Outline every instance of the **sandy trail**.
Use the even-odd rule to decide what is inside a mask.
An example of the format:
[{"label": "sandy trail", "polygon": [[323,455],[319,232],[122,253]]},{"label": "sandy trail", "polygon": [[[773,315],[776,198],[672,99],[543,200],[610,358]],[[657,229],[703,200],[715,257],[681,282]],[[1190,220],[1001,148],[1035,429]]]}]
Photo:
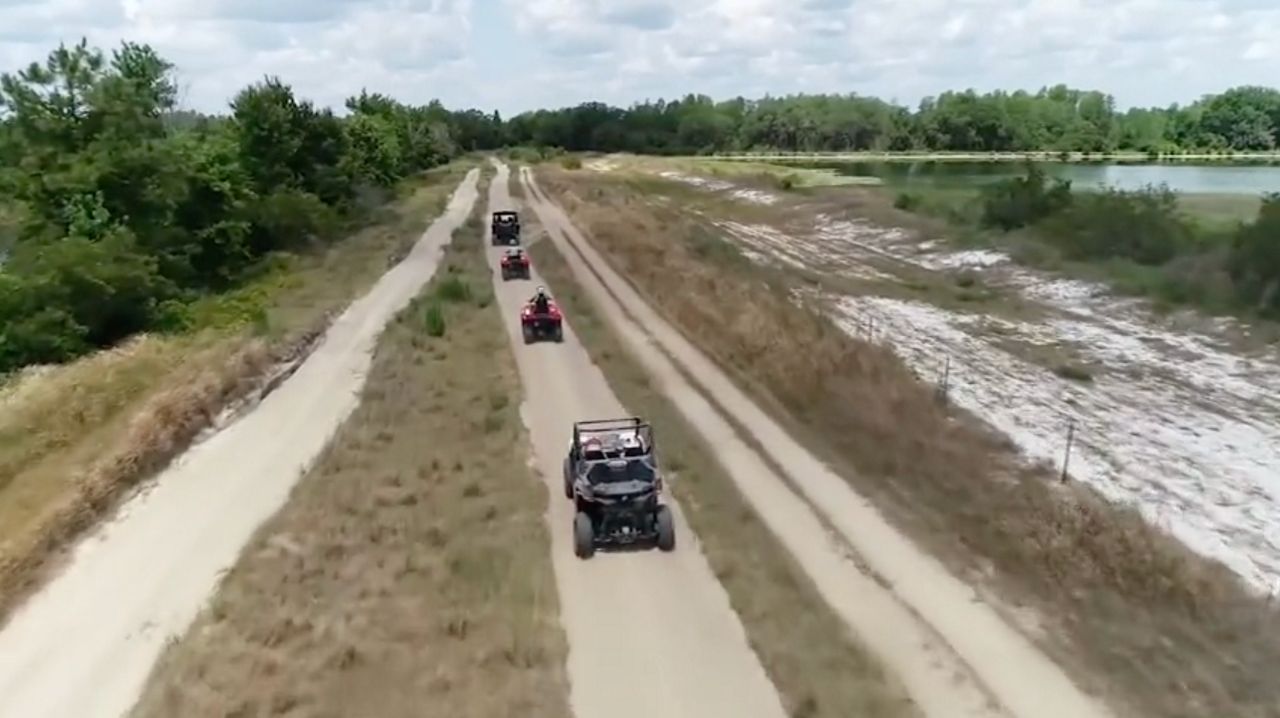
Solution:
[{"label": "sandy trail", "polygon": [[[724,591],[713,574],[678,506],[674,506],[677,536],[676,551],[600,552],[584,562],[573,554],[571,530],[574,506],[562,496],[562,465],[573,420],[626,416],[624,409],[566,321],[564,343],[522,344],[518,313],[541,280],[534,267],[530,281],[502,281],[496,267],[502,248],[490,249],[497,299],[504,315],[526,394],[523,412],[533,443],[536,466],[547,484],[554,567],[570,649],[568,662],[572,704],[576,718],[781,718],[785,715],[778,695],[753,651]],[[507,166],[502,165],[490,189],[490,211],[511,208]]]},{"label": "sandy trail", "polygon": [[[587,291],[678,408],[707,440],[754,509],[810,575],[824,597],[858,635],[897,673],[911,695],[928,716],[1015,716],[1019,718],[1084,718],[1110,716],[1109,711],[1078,689],[1060,669],[962,583],[893,528],[852,488],[793,440],[710,361],[646,305],[643,299],[604,261],[563,212],[542,194],[528,168],[521,172],[535,211]],[[738,422],[812,504],[798,497],[707,400],[704,391]],[[852,548],[881,581],[857,568],[840,543]],[[817,507],[839,537],[832,537],[810,506]],[[672,363],[673,359],[700,386],[692,388]]]},{"label": "sandy trail", "polygon": [[167,639],[184,632],[257,527],[282,506],[295,482],[357,403],[376,340],[389,319],[407,304],[434,273],[442,249],[473,208],[479,171],[471,170],[460,185],[443,215],[430,226],[405,260],[386,273],[367,294],[349,306],[298,371],[249,414],[186,453],[146,491],[127,503],[113,520],[78,546],[66,570],[24,605],[0,635],[0,718],[115,718],[130,709]]}]

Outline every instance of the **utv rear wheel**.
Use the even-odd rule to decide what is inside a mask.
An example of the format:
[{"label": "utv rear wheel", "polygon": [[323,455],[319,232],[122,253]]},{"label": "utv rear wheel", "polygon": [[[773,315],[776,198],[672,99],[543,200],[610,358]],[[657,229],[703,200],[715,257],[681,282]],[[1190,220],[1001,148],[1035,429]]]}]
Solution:
[{"label": "utv rear wheel", "polygon": [[657,536],[657,544],[659,549],[663,551],[672,551],[675,547],[676,540],[674,522],[672,512],[668,506],[664,505],[658,508],[656,512]]},{"label": "utv rear wheel", "polygon": [[595,553],[595,542],[594,529],[590,517],[584,512],[579,512],[575,515],[574,524],[574,543],[575,553],[579,558],[588,559]]}]

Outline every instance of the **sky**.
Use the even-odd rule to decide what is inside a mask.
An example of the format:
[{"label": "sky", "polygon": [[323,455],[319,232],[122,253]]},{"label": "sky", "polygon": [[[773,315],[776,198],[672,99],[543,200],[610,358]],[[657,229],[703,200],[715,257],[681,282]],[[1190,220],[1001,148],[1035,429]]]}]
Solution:
[{"label": "sky", "polygon": [[719,99],[807,92],[857,92],[914,106],[921,98],[950,89],[1031,89],[1059,83],[1113,93],[1120,108],[1186,102],[1239,84],[1274,84],[1280,52],[1280,0],[0,0],[0,69],[10,72],[42,58],[60,43],[86,39],[107,50],[125,40],[148,43],[176,66],[185,108],[222,113],[236,90],[269,74],[281,77],[300,95],[335,108],[364,87],[415,104],[438,99],[451,108],[497,109],[505,116],[532,109],[597,100],[625,106],[639,100],[703,93]]}]

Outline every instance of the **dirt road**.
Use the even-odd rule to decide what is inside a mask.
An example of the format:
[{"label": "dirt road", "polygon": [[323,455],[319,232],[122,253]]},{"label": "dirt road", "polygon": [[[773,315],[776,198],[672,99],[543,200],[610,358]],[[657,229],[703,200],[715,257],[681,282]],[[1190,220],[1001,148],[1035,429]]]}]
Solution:
[{"label": "dirt road", "polygon": [[[522,180],[541,222],[603,314],[614,324],[659,385],[708,441],[755,510],[810,575],[827,601],[899,676],[927,716],[1015,716],[1019,718],[1090,718],[1110,715],[1108,711],[1077,688],[1062,671],[962,583],[896,531],[844,481],[804,449],[730,381],[724,373],[657,315],[584,239],[561,210],[545,199],[528,169],[522,167]],[[722,410],[734,419],[808,501],[804,501],[723,416]],[[856,553],[867,569],[856,568],[844,546]],[[715,398],[722,409],[712,406],[701,391]],[[818,512],[834,531],[835,538],[819,519]],[[699,386],[692,386],[681,373],[691,376]]]},{"label": "dirt road", "polygon": [[[574,555],[571,538],[572,505],[562,494],[562,466],[573,420],[624,417],[625,411],[567,323],[563,343],[544,342],[524,345],[517,314],[541,280],[535,270],[530,281],[502,281],[495,268],[502,249],[490,250],[497,300],[504,314],[526,393],[523,414],[533,442],[536,465],[550,492],[549,522],[552,533],[553,562],[561,599],[562,619],[570,644],[568,667],[572,687],[571,702],[576,718],[642,718],[650,716],[702,718],[781,718],[785,714],[776,692],[752,650],[725,593],[711,571],[679,509],[675,506],[677,547],[671,554],[652,551],[600,553],[585,562]],[[513,208],[508,190],[509,170],[502,164],[490,190],[490,211]]]},{"label": "dirt road", "polygon": [[375,342],[388,320],[409,302],[436,269],[440,251],[470,212],[477,197],[478,170],[471,170],[456,191],[443,215],[431,225],[405,260],[385,274],[373,288],[338,317],[317,348],[295,373],[249,414],[188,452],[143,494],[126,504],[113,521],[79,545],[66,570],[19,610],[0,636],[0,718],[116,718],[131,707],[165,641],[184,631],[259,524],[281,507],[296,480],[356,404]]}]

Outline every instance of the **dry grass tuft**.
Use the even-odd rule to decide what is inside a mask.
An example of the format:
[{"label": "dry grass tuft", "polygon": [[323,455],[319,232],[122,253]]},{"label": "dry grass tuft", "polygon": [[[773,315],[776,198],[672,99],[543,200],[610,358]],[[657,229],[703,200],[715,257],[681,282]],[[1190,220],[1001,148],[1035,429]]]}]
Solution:
[{"label": "dry grass tuft", "polygon": [[[518,377],[497,309],[466,301],[440,304],[451,329],[445,339],[428,337],[422,316],[439,280],[390,325],[380,341],[360,405],[299,485],[285,508],[258,532],[209,608],[160,661],[134,716],[287,714],[293,716],[514,716],[558,718],[569,715],[565,639],[558,622],[558,604],[543,513],[548,499],[542,483],[527,468],[528,446],[518,414]],[[478,286],[488,278],[479,231],[460,231],[444,260],[456,270],[439,274]]]},{"label": "dry grass tuft", "polygon": [[39,582],[53,555],[114,507],[123,495],[186,449],[231,404],[267,387],[260,386],[273,367],[293,362],[327,324],[330,317],[385,271],[388,257],[419,238],[428,213],[438,213],[466,167],[452,166],[436,172],[398,202],[381,210],[379,223],[317,253],[299,258],[285,275],[261,287],[246,287],[245,295],[265,296],[268,334],[254,338],[252,327],[232,326],[185,336],[139,336],[119,346],[60,367],[33,367],[0,385],[0,619]]},{"label": "dry grass tuft", "polygon": [[[830,609],[806,575],[755,514],[697,434],[675,407],[651,385],[648,374],[630,355],[614,332],[598,315],[553,244],[538,241],[530,250],[538,270],[573,318],[575,331],[627,409],[645,416],[662,428],[663,462],[675,477],[671,484],[717,577],[725,588],[754,648],[781,696],[790,715],[817,718],[860,715],[899,718],[917,715],[904,690],[851,635],[841,619]],[[536,219],[529,214],[530,236],[537,236]]]},{"label": "dry grass tuft", "polygon": [[991,433],[974,418],[946,410],[889,350],[857,340],[790,298],[790,287],[777,275],[702,249],[706,228],[675,209],[638,201],[632,188],[594,176],[588,177],[545,171],[543,183],[612,262],[680,330],[790,424],[797,435],[841,468],[844,475],[939,555],[1016,606],[1029,602],[1049,625],[1047,644],[1087,684],[1102,688],[1135,715],[1212,718],[1280,715],[1280,683],[1268,679],[1280,660],[1280,615],[1247,592],[1229,570],[1194,554],[1144,522],[1136,513],[1107,503],[1083,487],[1058,484],[1050,474],[1021,468],[1007,440]]}]

